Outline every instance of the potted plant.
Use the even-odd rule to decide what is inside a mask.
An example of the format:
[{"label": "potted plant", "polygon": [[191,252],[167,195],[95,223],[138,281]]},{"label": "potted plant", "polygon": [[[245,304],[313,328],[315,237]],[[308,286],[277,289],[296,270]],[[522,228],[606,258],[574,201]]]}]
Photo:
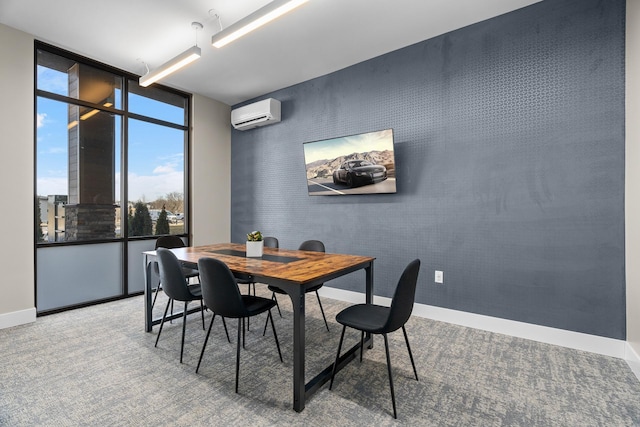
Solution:
[{"label": "potted plant", "polygon": [[254,231],[247,234],[246,251],[246,257],[262,257],[263,253],[263,237],[260,231]]}]

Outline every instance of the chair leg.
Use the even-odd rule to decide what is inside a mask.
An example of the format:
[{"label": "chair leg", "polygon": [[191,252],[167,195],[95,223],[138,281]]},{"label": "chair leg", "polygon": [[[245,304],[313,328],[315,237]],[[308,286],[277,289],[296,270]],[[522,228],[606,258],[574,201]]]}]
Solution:
[{"label": "chair leg", "polygon": [[155,294],[153,299],[151,309],[153,309],[159,293],[161,289],[161,286],[159,282],[155,290]]},{"label": "chair leg", "polygon": [[244,323],[242,318],[238,318],[238,325],[237,340],[236,363],[235,387],[235,392],[238,393],[239,370],[240,362],[240,348],[241,332],[241,328],[243,333],[243,327]]},{"label": "chair leg", "polygon": [[253,294],[255,297],[256,293],[255,282],[248,282],[247,284],[248,286],[247,295],[251,295],[251,288],[253,285]]},{"label": "chair leg", "polygon": [[267,335],[266,334],[266,330],[268,325],[269,319],[269,317],[267,316],[263,330],[263,336]]},{"label": "chair leg", "polygon": [[394,418],[398,419],[397,418],[396,406],[392,375],[392,371],[389,350],[387,334],[383,334],[385,346],[386,355],[388,370],[390,388],[393,407]]},{"label": "chair leg", "polygon": [[204,311],[205,311],[203,301],[204,300],[200,299],[201,310],[201,314],[202,320],[203,330],[205,330],[205,326]]},{"label": "chair leg", "polygon": [[327,331],[329,331],[329,328],[325,314],[322,306],[318,291],[317,290],[315,291],[317,298],[321,311],[325,324]]},{"label": "chair leg", "polygon": [[182,336],[181,344],[180,363],[182,363],[183,359],[184,343],[186,326],[187,314],[188,301],[185,301],[185,303],[183,315]]},{"label": "chair leg", "polygon": [[330,384],[329,388],[331,391],[333,383],[336,371],[341,349],[343,342],[344,337],[346,328],[346,325],[343,325],[343,327],[341,335],[337,352],[335,361],[333,367]]},{"label": "chair leg", "polygon": [[283,362],[283,360],[281,352],[277,335],[273,319],[271,312],[271,310],[269,310],[267,318],[267,320],[271,320],[272,329],[274,334],[275,341],[277,346],[277,348],[281,362]]},{"label": "chair leg", "polygon": [[416,380],[419,381],[418,376],[411,349],[409,343],[408,337],[406,331],[404,324],[402,327],[408,351],[413,368]]},{"label": "chair leg", "polygon": [[[227,338],[229,343],[231,343],[227,327],[226,323],[225,318],[221,316],[223,324]],[[215,314],[214,315],[215,317]]]},{"label": "chair leg", "polygon": [[165,310],[163,316],[160,326],[158,334],[154,347],[158,347],[157,346],[163,326],[166,317],[167,311],[168,313],[169,306],[172,300],[171,299],[167,301],[167,305]]},{"label": "chair leg", "polygon": [[198,373],[199,369],[203,356],[206,347],[210,334],[216,315],[215,312],[211,320],[203,345],[199,359],[196,370],[195,372]]},{"label": "chair leg", "polygon": [[245,320],[246,319],[242,318],[242,347],[246,349],[245,342]]},{"label": "chair leg", "polygon": [[364,335],[364,331],[361,331],[360,348],[360,362],[362,362],[363,357],[363,353]]},{"label": "chair leg", "polygon": [[279,305],[276,295],[273,291],[272,294],[272,300],[274,300],[280,316],[282,319],[282,315]]}]

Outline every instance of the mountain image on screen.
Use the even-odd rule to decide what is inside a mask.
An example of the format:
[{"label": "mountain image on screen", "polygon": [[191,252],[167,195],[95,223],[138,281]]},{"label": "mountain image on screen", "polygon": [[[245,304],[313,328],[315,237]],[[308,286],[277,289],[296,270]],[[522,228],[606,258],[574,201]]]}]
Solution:
[{"label": "mountain image on screen", "polygon": [[353,153],[346,156],[342,156],[332,159],[319,160],[307,165],[307,179],[320,178],[326,177],[331,178],[334,171],[338,169],[344,162],[355,160],[364,160],[376,165],[381,165],[386,167],[388,176],[395,176],[394,159],[394,152],[387,150],[383,151],[375,151],[359,153]]},{"label": "mountain image on screen", "polygon": [[311,196],[396,193],[396,182],[393,129],[377,131],[303,143],[305,162],[308,193]]}]

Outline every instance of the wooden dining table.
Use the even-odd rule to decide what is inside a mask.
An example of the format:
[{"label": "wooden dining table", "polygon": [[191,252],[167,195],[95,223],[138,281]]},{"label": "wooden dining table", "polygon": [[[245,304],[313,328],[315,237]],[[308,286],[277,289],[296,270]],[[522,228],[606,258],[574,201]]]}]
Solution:
[{"label": "wooden dining table", "polygon": [[[279,287],[287,293],[291,299],[293,308],[293,409],[299,412],[304,409],[306,400],[330,379],[333,368],[333,363],[318,373],[309,381],[305,382],[305,290],[313,286],[362,269],[365,271],[365,281],[366,303],[373,303],[373,268],[375,258],[365,256],[270,248],[265,247],[261,258],[246,257],[245,244],[221,243],[203,246],[170,249],[184,265],[195,268],[199,259],[205,257],[215,258],[225,263],[236,276]],[[159,323],[161,319],[152,319],[152,290],[157,284],[153,285],[150,265],[156,259],[155,251],[143,252],[145,283],[145,330],[151,333],[153,325]],[[359,343],[342,355],[337,363],[338,371],[354,359],[360,347]],[[373,343],[372,335],[367,334],[363,343],[364,347],[371,347]],[[181,313],[175,313],[173,317],[178,317]]]}]

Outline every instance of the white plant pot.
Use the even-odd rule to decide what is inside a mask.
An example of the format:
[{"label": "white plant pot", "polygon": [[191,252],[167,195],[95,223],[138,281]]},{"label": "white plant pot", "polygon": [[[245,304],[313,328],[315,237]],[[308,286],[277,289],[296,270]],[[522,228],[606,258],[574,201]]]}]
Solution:
[{"label": "white plant pot", "polygon": [[262,257],[263,253],[263,241],[247,241],[246,244],[246,257]]}]

